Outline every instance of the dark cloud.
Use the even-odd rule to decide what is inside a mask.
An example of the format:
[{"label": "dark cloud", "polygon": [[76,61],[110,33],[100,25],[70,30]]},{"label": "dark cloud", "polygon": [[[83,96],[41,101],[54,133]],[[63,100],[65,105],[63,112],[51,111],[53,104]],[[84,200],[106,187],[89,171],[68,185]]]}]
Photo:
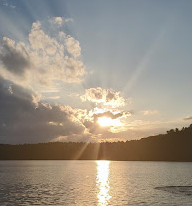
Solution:
[{"label": "dark cloud", "polygon": [[107,92],[106,99],[107,101],[116,100],[117,100],[118,97],[117,97],[115,92],[113,91],[109,90]]},{"label": "dark cloud", "polygon": [[7,39],[4,39],[2,45],[2,46],[0,49],[0,60],[3,64],[6,69],[13,73],[17,75],[23,75],[26,69],[30,67],[30,62],[29,57],[27,53],[23,47],[22,50],[22,51],[18,49],[15,48],[14,45],[8,43]]},{"label": "dark cloud", "polygon": [[49,106],[45,104],[39,103],[39,106],[37,107],[33,100],[33,94],[26,90],[18,86],[14,85],[11,86],[13,92],[10,92],[9,86],[11,82],[5,80],[0,77],[0,143],[25,143],[44,142],[51,141],[59,136],[65,136],[78,134],[82,134],[84,131],[84,127],[81,125],[72,121],[67,111],[61,109],[59,105]]},{"label": "dark cloud", "polygon": [[96,134],[101,134],[108,130],[108,127],[100,127],[95,120],[94,122],[87,120],[85,121],[84,121],[83,125],[84,123],[84,125],[88,130],[91,135]]}]

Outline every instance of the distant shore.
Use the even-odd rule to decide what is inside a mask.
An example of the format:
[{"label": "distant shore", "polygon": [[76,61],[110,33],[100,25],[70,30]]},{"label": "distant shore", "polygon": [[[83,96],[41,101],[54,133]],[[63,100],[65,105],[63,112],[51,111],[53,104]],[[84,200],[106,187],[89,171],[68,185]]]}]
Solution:
[{"label": "distant shore", "polygon": [[141,140],[133,140],[125,142],[117,142],[109,143],[111,142],[99,143],[86,143],[82,142],[78,143],[72,142],[56,142],[33,144],[14,145],[4,144],[0,144],[0,160],[105,160],[128,161],[167,161],[192,162],[192,124],[188,128],[184,128],[179,131],[178,129],[174,130],[167,131],[167,134],[163,134],[140,139]]}]

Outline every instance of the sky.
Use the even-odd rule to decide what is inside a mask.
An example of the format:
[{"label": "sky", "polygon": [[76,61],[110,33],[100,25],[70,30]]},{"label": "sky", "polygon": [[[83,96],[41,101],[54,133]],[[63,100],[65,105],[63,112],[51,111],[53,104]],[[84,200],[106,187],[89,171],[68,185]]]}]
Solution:
[{"label": "sky", "polygon": [[191,79],[192,73],[192,29],[191,25],[192,19],[192,1],[164,0],[159,1],[147,0],[99,0],[95,1],[85,0],[78,1],[74,0],[38,0],[28,1],[0,0],[0,143],[18,144],[57,141],[83,141],[87,142],[118,141],[125,141],[159,134],[176,127],[180,129],[191,124],[192,120],[192,97],[191,93],[192,85]]}]

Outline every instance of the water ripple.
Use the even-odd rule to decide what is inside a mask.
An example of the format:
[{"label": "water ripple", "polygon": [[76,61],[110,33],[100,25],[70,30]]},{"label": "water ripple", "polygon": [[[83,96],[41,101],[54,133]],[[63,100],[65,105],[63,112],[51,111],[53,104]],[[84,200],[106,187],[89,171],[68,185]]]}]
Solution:
[{"label": "water ripple", "polygon": [[155,189],[164,191],[169,192],[174,194],[178,194],[190,196],[192,195],[192,186],[165,186],[161,187],[155,187]]}]

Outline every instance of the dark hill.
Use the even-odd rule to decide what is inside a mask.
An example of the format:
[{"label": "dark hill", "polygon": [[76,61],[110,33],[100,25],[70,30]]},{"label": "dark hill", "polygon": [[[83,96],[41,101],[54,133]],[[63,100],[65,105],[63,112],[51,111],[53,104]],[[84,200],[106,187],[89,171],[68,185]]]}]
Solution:
[{"label": "dark hill", "polygon": [[146,161],[192,161],[192,124],[188,128],[184,128],[181,130],[176,129],[174,130],[167,131],[167,134],[152,136],[138,140],[134,140],[125,142],[103,143],[77,143],[71,142],[65,143],[59,142],[45,143],[35,144],[13,145],[0,145],[0,159],[3,160],[72,160],[76,159],[91,160],[101,159],[114,160]]}]

